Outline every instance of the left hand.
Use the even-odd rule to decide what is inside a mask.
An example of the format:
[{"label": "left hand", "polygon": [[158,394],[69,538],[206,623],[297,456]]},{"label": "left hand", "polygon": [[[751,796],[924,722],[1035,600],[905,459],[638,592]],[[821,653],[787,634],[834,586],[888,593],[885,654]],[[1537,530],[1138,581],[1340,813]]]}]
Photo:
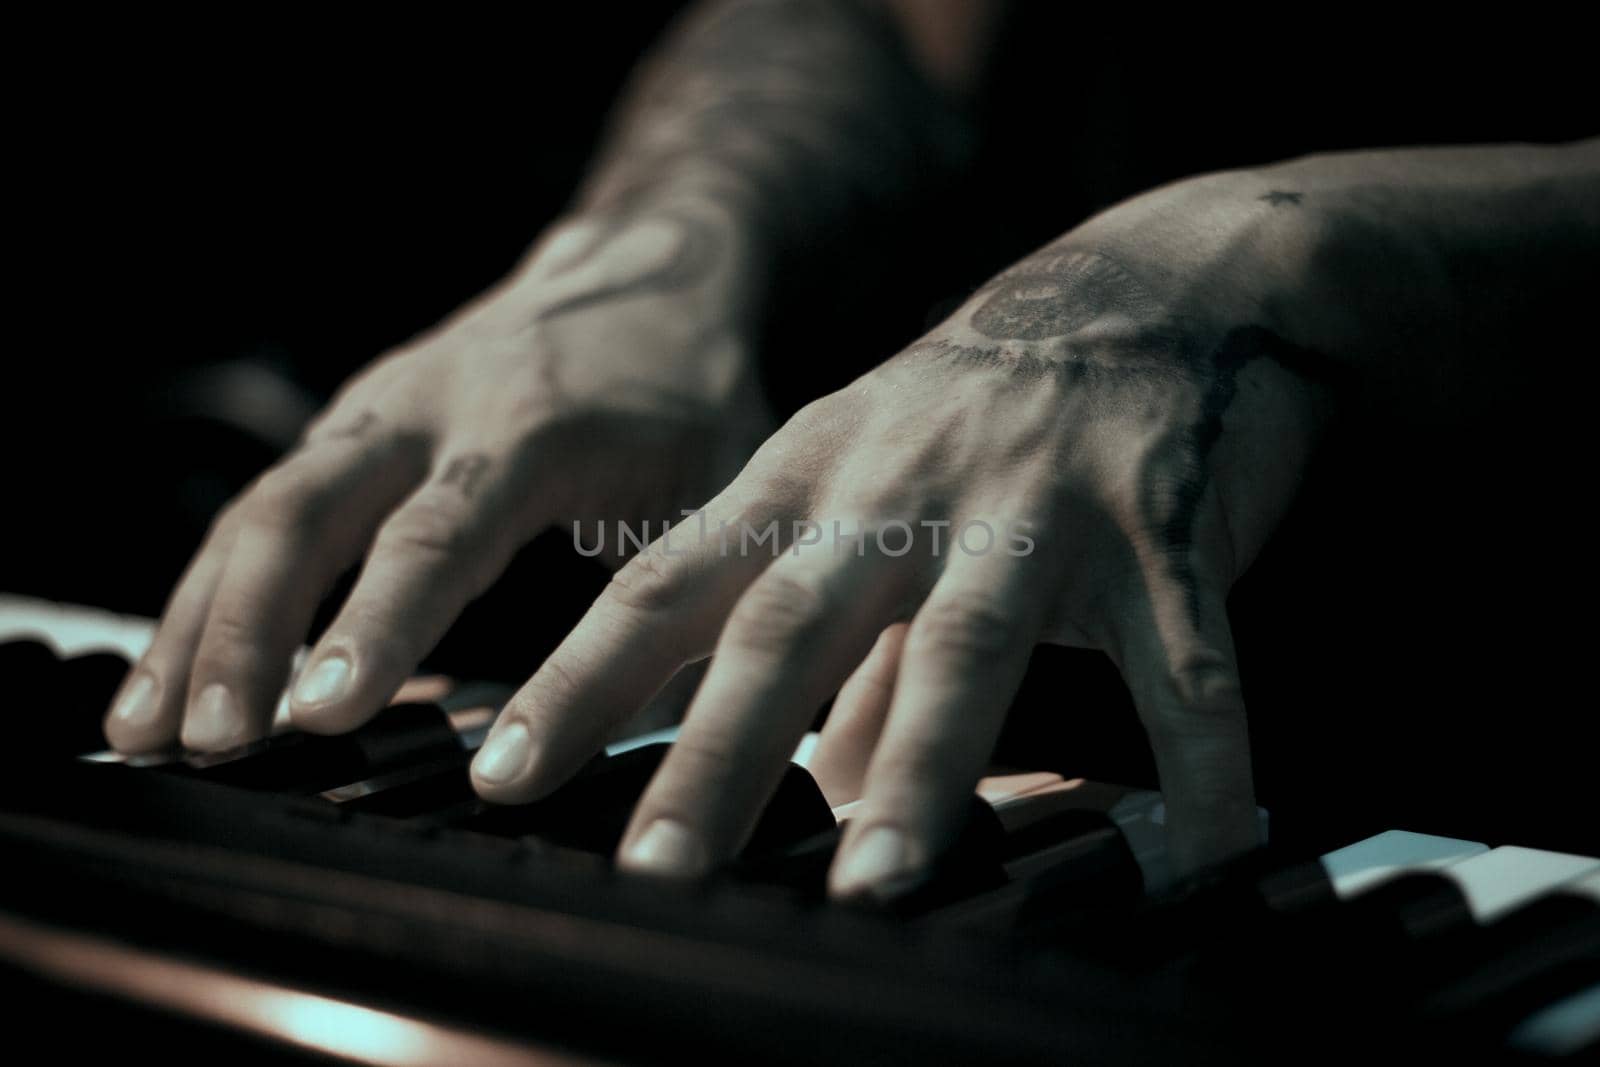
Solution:
[{"label": "left hand", "polygon": [[[1135,230],[1096,223],[1048,247],[992,281],[951,318],[901,355],[794,416],[704,510],[629,563],[502,715],[474,769],[476,789],[493,802],[527,802],[555,788],[600,746],[611,723],[641,707],[683,665],[715,654],[674,747],[638,805],[618,857],[626,868],[676,875],[699,875],[739,851],[818,706],[844,684],[823,739],[824,781],[835,804],[858,786],[861,798],[831,874],[831,891],[841,896],[914,881],[957,833],[966,800],[981,775],[1035,643],[1051,642],[1106,650],[1127,680],[1156,755],[1177,869],[1186,872],[1254,846],[1257,833],[1244,712],[1225,599],[1286,508],[1316,435],[1322,394],[1303,372],[1307,355],[1279,337],[1273,319],[1219,318],[1255,304],[1194,271],[1178,286],[1117,236]],[[1255,233],[1250,211],[1273,211],[1244,192],[1241,227]],[[784,548],[753,540],[776,521]]]}]

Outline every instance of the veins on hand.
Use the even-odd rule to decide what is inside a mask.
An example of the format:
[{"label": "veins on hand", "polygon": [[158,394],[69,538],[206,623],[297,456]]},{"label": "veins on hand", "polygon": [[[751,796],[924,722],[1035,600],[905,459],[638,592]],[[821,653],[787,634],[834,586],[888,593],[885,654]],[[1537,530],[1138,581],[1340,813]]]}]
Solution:
[{"label": "veins on hand", "polygon": [[1297,206],[1301,204],[1304,194],[1297,191],[1271,190],[1256,199],[1265,202],[1274,207],[1285,206]]},{"label": "veins on hand", "polygon": [[710,274],[721,252],[719,235],[707,221],[680,212],[658,212],[645,217],[617,217],[597,230],[585,247],[560,265],[552,277],[568,273],[588,263],[626,229],[646,224],[664,226],[670,229],[671,246],[664,258],[640,273],[569,297],[541,310],[537,319],[545,320],[567,312],[629,296],[665,292],[690,287]]}]

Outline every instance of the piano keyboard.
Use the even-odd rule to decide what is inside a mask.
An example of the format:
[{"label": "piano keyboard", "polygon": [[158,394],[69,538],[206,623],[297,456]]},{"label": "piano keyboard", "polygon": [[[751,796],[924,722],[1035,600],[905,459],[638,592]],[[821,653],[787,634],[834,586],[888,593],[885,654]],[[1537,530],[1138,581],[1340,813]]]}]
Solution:
[{"label": "piano keyboard", "polygon": [[1207,1062],[1385,1049],[1537,1060],[1584,1056],[1600,1046],[1600,858],[1392,830],[1318,856],[1282,841],[1199,884],[1173,885],[1166,866],[1160,794],[1043,774],[997,774],[979,786],[963,838],[925,885],[871,910],[826,904],[822,884],[849,807],[830,808],[805,770],[805,743],[739,862],[708,884],[682,887],[621,876],[608,863],[631,809],[673,736],[670,730],[614,744],[551,798],[526,807],[487,807],[472,794],[465,769],[506,691],[416,678],[374,722],[342,738],[281,732],[236,754],[125,760],[103,751],[98,721],[123,672],[150,639],[149,621],[0,596],[0,665],[13,735],[0,788],[0,830],[10,861],[0,888],[0,971],[12,1000],[87,997],[164,1021],[164,1036],[235,1033],[287,1057],[325,1056],[365,1063],[639,1061],[690,1048],[767,1062],[1042,1062]]}]

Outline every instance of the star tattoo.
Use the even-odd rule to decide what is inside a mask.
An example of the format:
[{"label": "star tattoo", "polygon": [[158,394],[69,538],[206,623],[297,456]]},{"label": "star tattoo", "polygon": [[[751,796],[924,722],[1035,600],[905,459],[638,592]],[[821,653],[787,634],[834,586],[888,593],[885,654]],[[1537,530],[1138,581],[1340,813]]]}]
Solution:
[{"label": "star tattoo", "polygon": [[1256,199],[1264,201],[1275,207],[1286,205],[1300,205],[1304,194],[1299,192],[1272,190]]}]

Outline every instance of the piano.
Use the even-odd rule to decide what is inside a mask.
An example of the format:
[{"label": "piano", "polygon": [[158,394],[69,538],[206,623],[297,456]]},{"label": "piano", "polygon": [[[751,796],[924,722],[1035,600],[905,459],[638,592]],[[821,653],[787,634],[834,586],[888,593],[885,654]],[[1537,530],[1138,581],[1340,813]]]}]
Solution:
[{"label": "piano", "polygon": [[1267,848],[1202,878],[1178,883],[1166,866],[1159,793],[997,767],[975,793],[965,834],[924,886],[869,907],[826,902],[822,879],[850,807],[831,809],[807,773],[805,743],[739,862],[702,885],[666,884],[613,871],[608,858],[672,731],[618,741],[549,799],[522,807],[491,808],[471,795],[466,764],[508,692],[438,677],[415,677],[373,723],[346,737],[310,737],[285,730],[234,754],[123,759],[105,751],[98,723],[112,692],[151,634],[151,621],[16,597],[0,597],[0,663],[9,732],[0,784],[0,971],[12,1040],[62,1056],[225,1057],[281,1063],[518,1064],[658,1062],[699,1054],[744,1063],[1095,1063],[1316,1061],[1382,1054],[1496,1062],[1577,1062],[1600,1051],[1600,857],[1397,828],[1325,851],[1269,833]]}]

